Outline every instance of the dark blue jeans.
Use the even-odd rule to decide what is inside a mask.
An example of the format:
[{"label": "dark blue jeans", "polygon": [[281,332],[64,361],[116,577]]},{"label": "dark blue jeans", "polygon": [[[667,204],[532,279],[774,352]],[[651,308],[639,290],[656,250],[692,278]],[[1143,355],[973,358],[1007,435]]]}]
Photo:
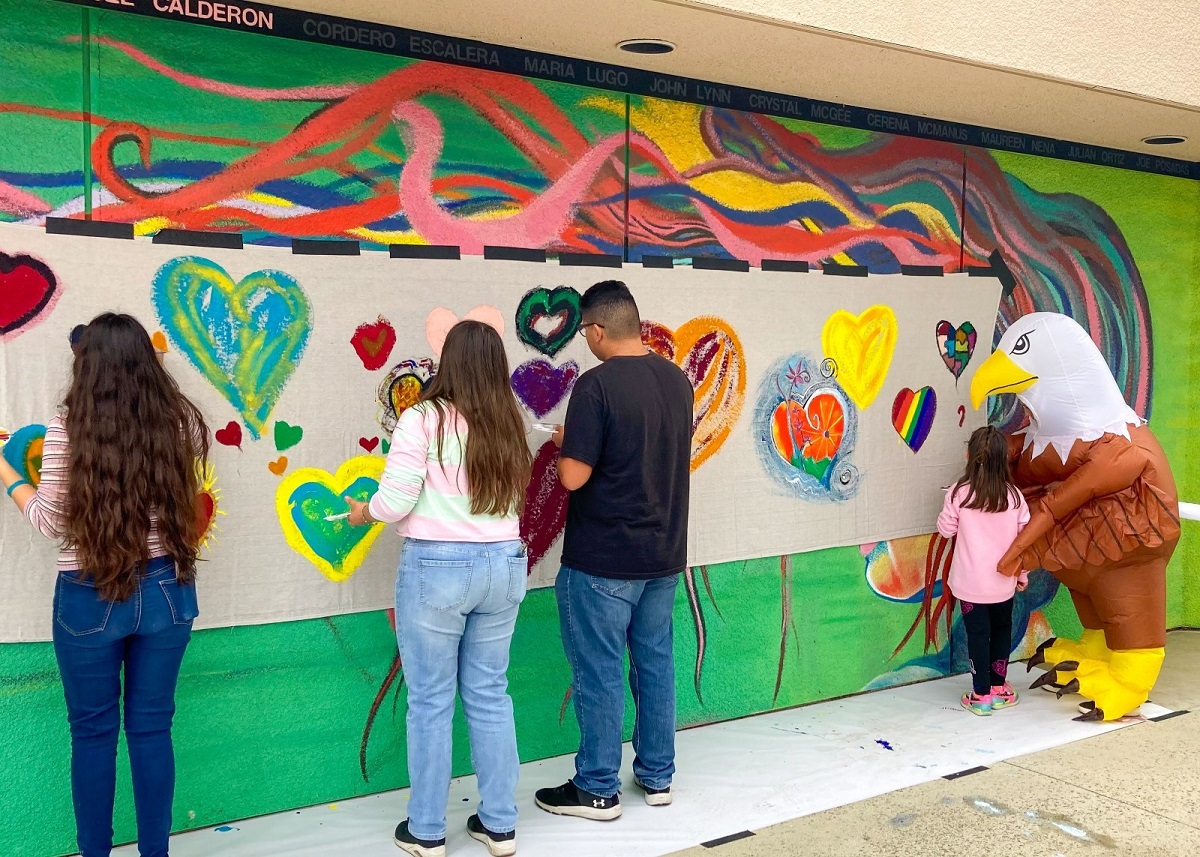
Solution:
[{"label": "dark blue jeans", "polygon": [[634,773],[640,783],[656,790],[670,786],[675,770],[675,680],[673,658],[673,611],[678,575],[644,581],[605,579],[563,565],[557,577],[556,590],[564,649],[572,670],[573,702],[581,734],[574,785],[597,796],[612,797],[619,791],[625,699],[624,682],[624,656],[628,649],[630,662],[628,679],[636,712],[632,741],[635,752]]},{"label": "dark blue jeans", "polygon": [[77,572],[59,573],[54,600],[53,645],[63,681],[72,743],[71,781],[79,847],[82,857],[108,857],[113,845],[113,816],[118,736],[121,723],[122,675],[124,671],[124,722],[130,762],[141,857],[167,857],[175,777],[171,729],[175,706],[174,696],[183,657],[198,610],[194,585],[182,586],[175,579],[175,564],[169,559],[151,560],[135,594],[123,602],[102,601],[90,580],[83,580]]}]

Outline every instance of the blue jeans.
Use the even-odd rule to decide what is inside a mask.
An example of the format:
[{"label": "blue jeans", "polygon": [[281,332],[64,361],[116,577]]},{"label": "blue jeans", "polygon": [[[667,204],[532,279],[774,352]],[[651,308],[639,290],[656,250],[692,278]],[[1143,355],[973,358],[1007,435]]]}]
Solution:
[{"label": "blue jeans", "polygon": [[63,682],[72,743],[71,778],[78,844],[82,857],[108,857],[113,845],[113,817],[118,737],[121,722],[122,670],[124,674],[124,724],[130,761],[140,854],[144,857],[166,857],[171,828],[175,773],[171,735],[175,691],[182,661],[198,611],[195,587],[177,583],[173,560],[152,559],[132,596],[123,602],[101,601],[93,584],[75,572],[59,573],[54,598],[53,644]]},{"label": "blue jeans", "polygon": [[635,751],[634,774],[640,783],[655,790],[669,787],[675,771],[675,680],[673,658],[673,611],[678,575],[643,581],[620,580],[597,577],[563,565],[557,577],[556,590],[564,649],[572,670],[573,700],[581,737],[573,782],[578,788],[608,799],[619,792],[625,696],[623,684],[625,649],[630,655],[629,682],[636,713],[632,742]]},{"label": "blue jeans", "polygon": [[405,543],[396,585],[396,630],[408,693],[407,728],[408,765],[411,787],[408,811],[410,834],[422,840],[438,840],[446,835],[446,813],[452,765],[452,727],[456,690],[460,695],[469,730],[472,760],[480,792],[479,820],[490,830],[499,833],[514,831],[517,819],[516,793],[519,765],[512,701],[507,692],[507,670],[518,608],[526,593],[528,560],[521,541],[486,544],[435,542],[410,539]]}]

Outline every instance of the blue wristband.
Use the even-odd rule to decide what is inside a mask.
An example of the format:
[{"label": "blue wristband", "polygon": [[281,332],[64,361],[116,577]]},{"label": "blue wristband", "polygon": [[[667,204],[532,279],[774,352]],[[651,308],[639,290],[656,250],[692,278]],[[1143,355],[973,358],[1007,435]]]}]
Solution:
[{"label": "blue wristband", "polygon": [[31,483],[25,479],[19,479],[7,488],[7,495],[10,499],[14,491],[22,486],[30,485]]}]

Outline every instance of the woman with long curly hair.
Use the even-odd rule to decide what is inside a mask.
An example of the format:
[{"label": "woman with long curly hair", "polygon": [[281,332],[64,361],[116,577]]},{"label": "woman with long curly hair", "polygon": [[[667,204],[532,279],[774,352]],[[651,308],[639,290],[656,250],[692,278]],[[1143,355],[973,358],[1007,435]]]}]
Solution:
[{"label": "woman with long curly hair", "polygon": [[208,430],[202,416],[162,366],[146,330],[130,315],[100,314],[75,336],[72,380],[60,414],[47,424],[39,485],[36,490],[0,457],[0,476],[8,495],[42,534],[61,543],[53,608],[53,643],[64,686],[72,744],[71,783],[81,857],[107,857],[113,845],[113,811],[122,698],[141,856],[166,857],[171,826],[175,772],[171,733],[176,683],[198,609],[194,585],[199,541],[197,509],[200,473],[208,458]]},{"label": "woman with long curly hair", "polygon": [[468,835],[484,844],[493,857],[515,854],[516,799],[519,764],[512,701],[506,689],[510,647],[519,607],[525,595],[529,560],[519,535],[519,520],[532,465],[524,424],[511,387],[508,362],[500,335],[483,322],[467,320],[457,323],[447,334],[437,373],[417,404],[400,415],[379,489],[366,504],[348,497],[351,526],[396,522],[405,541],[396,583],[396,629],[408,687],[407,742],[411,793],[407,818],[396,829],[394,842],[411,857],[445,857],[446,813],[452,769],[452,732],[456,690],[462,700],[481,797],[478,813],[467,819]]}]

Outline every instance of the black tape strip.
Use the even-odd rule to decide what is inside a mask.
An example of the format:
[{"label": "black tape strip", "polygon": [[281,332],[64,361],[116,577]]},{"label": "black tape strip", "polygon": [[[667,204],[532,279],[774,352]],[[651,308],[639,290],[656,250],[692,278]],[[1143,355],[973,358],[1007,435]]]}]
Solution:
[{"label": "black tape strip", "polygon": [[854,265],[845,265],[834,263],[822,263],[822,270],[825,275],[843,276],[864,277],[868,277],[868,269],[866,266]]},{"label": "black tape strip", "polygon": [[346,240],[304,239],[293,238],[291,243],[293,255],[321,255],[354,256],[360,255],[360,246],[358,241]]},{"label": "black tape strip", "polygon": [[692,258],[692,268],[702,270],[712,270],[738,272],[749,272],[749,261],[736,259],[717,257],[701,256]]},{"label": "black tape strip", "polygon": [[659,255],[643,255],[641,259],[643,267],[648,268],[653,268],[666,269],[674,267],[674,261],[672,257]]},{"label": "black tape strip", "polygon": [[1015,289],[1017,282],[1015,277],[1001,255],[999,250],[995,249],[989,256],[989,261],[996,275],[1000,280],[1003,286],[1002,296],[1007,299]]},{"label": "black tape strip", "polygon": [[901,265],[901,274],[907,276],[930,277],[939,277],[944,276],[944,271],[942,267],[934,265]]},{"label": "black tape strip", "polygon": [[1150,718],[1151,722],[1161,722],[1191,713],[1188,710],[1180,710],[1176,711],[1172,711],[1156,717]]},{"label": "black tape strip", "polygon": [[979,766],[944,776],[943,779],[952,780],[983,772],[988,770],[988,768],[984,766]]},{"label": "black tape strip", "polygon": [[94,220],[85,220],[70,218],[47,217],[45,221],[45,229],[48,234],[57,234],[132,240],[134,236],[134,224]]},{"label": "black tape strip", "polygon": [[431,245],[391,244],[389,248],[390,257],[394,259],[429,259],[460,260],[460,247],[453,245]]},{"label": "black tape strip", "polygon": [[502,246],[484,246],[484,258],[491,260],[501,260],[546,263],[546,251],[540,248],[533,249]]},{"label": "black tape strip", "polygon": [[965,269],[969,277],[998,277],[997,271],[990,266],[969,266]]},{"label": "black tape strip", "polygon": [[736,841],[755,836],[754,832],[747,830],[701,843],[701,847],[706,848],[713,848]]},{"label": "black tape strip", "polygon": [[218,232],[167,228],[159,231],[153,236],[152,243],[213,248],[236,249],[243,249],[243,235],[239,232]]},{"label": "black tape strip", "polygon": [[558,257],[560,266],[621,268],[623,264],[622,256],[614,254],[561,253]]},{"label": "black tape strip", "polygon": [[786,272],[797,272],[806,273],[810,271],[810,266],[808,262],[803,260],[785,260],[763,259],[761,263],[761,270],[765,271]]}]

